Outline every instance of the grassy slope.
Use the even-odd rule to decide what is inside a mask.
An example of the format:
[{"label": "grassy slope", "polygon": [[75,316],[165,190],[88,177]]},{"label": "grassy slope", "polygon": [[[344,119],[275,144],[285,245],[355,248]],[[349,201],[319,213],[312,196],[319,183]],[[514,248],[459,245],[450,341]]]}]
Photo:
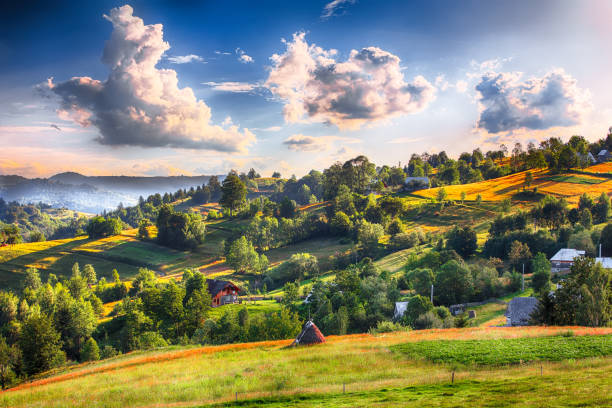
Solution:
[{"label": "grassy slope", "polygon": [[[597,195],[603,192],[610,193],[612,189],[612,180],[583,173],[595,172],[590,170],[599,171],[596,165],[585,169],[581,175],[567,174],[558,175],[551,177],[546,170],[531,170],[534,178],[531,188],[537,187],[539,192],[566,198],[571,203],[577,203],[580,196],[585,192],[592,195]],[[468,200],[475,200],[479,193],[484,201],[500,201],[506,198],[510,198],[524,187],[525,175],[527,171],[495,179],[462,185],[454,185],[444,187],[450,200],[460,200],[461,192],[465,192]],[[414,195],[436,199],[438,188],[416,191]]]},{"label": "grassy slope", "polygon": [[237,313],[240,309],[245,308],[248,310],[250,316],[267,313],[279,311],[280,309],[280,304],[274,300],[262,300],[258,301],[246,301],[242,304],[226,305],[222,307],[213,308],[209,314],[210,317],[216,319],[220,317],[227,312],[232,312]]},{"label": "grassy slope", "polygon": [[[606,357],[564,362],[543,362],[543,374],[540,378],[540,365],[525,364],[482,368],[456,368],[454,389],[447,389],[453,368],[447,365],[412,359],[389,349],[395,345],[424,340],[477,340],[551,335],[565,332],[568,328],[525,328],[472,328],[389,333],[377,336],[366,335],[330,336],[326,344],[303,348],[284,348],[290,341],[282,341],[183,349],[131,354],[95,364],[84,364],[63,373],[0,394],[0,406],[20,407],[33,406],[57,407],[190,406],[196,406],[234,400],[236,393],[245,406],[395,406],[412,401],[416,404],[427,395],[431,397],[424,400],[450,406],[501,405],[515,402],[528,406],[544,401],[566,403],[571,401],[599,407],[610,401],[612,358]],[[577,334],[611,334],[612,329],[571,328]],[[344,383],[349,394],[340,394]]]},{"label": "grassy slope", "polygon": [[35,243],[25,243],[8,247],[0,248],[0,281],[4,287],[17,288],[21,282],[25,269],[29,267],[37,267],[40,271],[44,280],[49,273],[53,273],[60,277],[70,276],[72,266],[76,261],[82,266],[86,264],[92,264],[96,270],[98,277],[111,278],[112,270],[116,268],[124,279],[136,274],[139,267],[149,267],[153,269],[162,269],[162,265],[172,265],[185,257],[185,253],[159,246],[151,242],[144,242],[137,240],[134,236],[134,230],[124,232],[120,235],[98,240],[90,240],[84,237]]}]

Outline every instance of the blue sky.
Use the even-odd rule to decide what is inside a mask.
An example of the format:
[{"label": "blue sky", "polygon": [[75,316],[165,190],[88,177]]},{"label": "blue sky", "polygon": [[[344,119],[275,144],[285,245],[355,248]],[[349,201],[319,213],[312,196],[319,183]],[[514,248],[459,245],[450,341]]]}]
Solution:
[{"label": "blue sky", "polygon": [[241,171],[254,167],[267,176],[277,169],[285,175],[299,175],[363,153],[379,164],[406,163],[412,153],[444,150],[455,155],[476,147],[491,148],[503,143],[538,141],[545,137],[581,134],[592,140],[603,137],[612,122],[612,61],[608,44],[612,36],[612,4],[606,1],[353,1],[331,0],[302,2],[202,1],[168,2],[25,2],[6,7],[0,18],[0,140],[0,173],[45,176],[68,170],[94,175],[109,174],[159,175],[224,173],[233,168]]}]

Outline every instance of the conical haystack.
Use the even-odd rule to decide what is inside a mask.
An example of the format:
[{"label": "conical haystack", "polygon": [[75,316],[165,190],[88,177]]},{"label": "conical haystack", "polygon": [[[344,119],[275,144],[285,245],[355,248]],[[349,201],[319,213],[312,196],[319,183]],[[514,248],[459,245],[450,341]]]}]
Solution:
[{"label": "conical haystack", "polygon": [[316,344],[325,342],[325,338],[321,332],[315,324],[309,319],[304,325],[300,334],[296,338],[293,345],[305,345]]}]

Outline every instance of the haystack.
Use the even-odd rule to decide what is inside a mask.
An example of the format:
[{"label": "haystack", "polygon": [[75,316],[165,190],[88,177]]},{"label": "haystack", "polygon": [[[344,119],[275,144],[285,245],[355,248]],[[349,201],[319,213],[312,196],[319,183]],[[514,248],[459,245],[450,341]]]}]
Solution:
[{"label": "haystack", "polygon": [[304,325],[300,334],[296,338],[293,343],[295,345],[308,345],[320,343],[325,343],[325,338],[321,332],[315,324],[309,319]]}]

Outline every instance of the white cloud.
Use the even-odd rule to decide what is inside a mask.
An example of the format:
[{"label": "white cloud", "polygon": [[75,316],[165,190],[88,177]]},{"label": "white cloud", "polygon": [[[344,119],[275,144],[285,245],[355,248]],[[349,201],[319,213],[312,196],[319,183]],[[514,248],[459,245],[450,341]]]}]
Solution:
[{"label": "white cloud", "polygon": [[282,128],[281,126],[269,126],[271,127],[261,128],[252,128],[252,130],[262,131],[271,132],[277,132],[283,129]]},{"label": "white cloud", "polygon": [[355,4],[355,0],[333,0],[325,5],[321,17],[323,19],[327,19],[333,16],[339,15],[345,12],[345,8],[349,5]]},{"label": "white cloud", "polygon": [[245,51],[240,48],[236,48],[235,52],[238,57],[238,59],[240,62],[246,64],[255,62],[254,61],[254,60],[251,56],[247,55]]},{"label": "white cloud", "polygon": [[289,150],[297,151],[312,152],[319,151],[324,151],[329,149],[331,140],[328,138],[318,138],[310,136],[306,136],[301,134],[295,134],[283,141],[284,146],[285,144]]},{"label": "white cloud", "polygon": [[266,83],[271,92],[285,102],[284,113],[286,122],[301,122],[305,121],[331,123],[342,129],[357,129],[363,125],[386,120],[397,116],[416,113],[424,110],[435,97],[435,89],[423,76],[418,76],[410,83],[405,81],[398,57],[377,47],[371,47],[350,51],[350,57],[344,63],[335,60],[336,50],[325,50],[315,45],[306,43],[304,33],[295,33],[292,41],[286,41],[287,49],[282,55],[274,54],[271,58],[273,65]]},{"label": "white cloud", "polygon": [[513,57],[508,57],[504,58],[495,58],[483,61],[479,61],[473,60],[470,62],[472,69],[478,72],[485,72],[498,70],[500,68],[506,63],[511,61]]},{"label": "white cloud", "polygon": [[269,127],[261,129],[262,131],[266,131],[275,132],[282,130],[282,127],[280,126],[272,126],[270,127]]},{"label": "white cloud", "polygon": [[175,56],[167,57],[168,61],[174,64],[184,64],[194,62],[204,62],[204,59],[200,56],[193,54],[188,54],[190,55],[180,56]]},{"label": "white cloud", "polygon": [[468,86],[468,82],[464,80],[458,80],[455,84],[455,89],[460,93],[465,93],[467,90]]},{"label": "white cloud", "polygon": [[449,87],[449,83],[445,76],[446,75],[440,74],[435,79],[435,86],[442,91],[446,91]]},{"label": "white cloud", "polygon": [[223,127],[211,124],[211,111],[204,101],[196,98],[191,88],[179,88],[176,70],[159,69],[155,66],[170,47],[163,39],[163,28],[161,24],[145,25],[141,19],[132,15],[133,9],[128,5],[112,9],[106,18],[114,25],[110,40],[106,43],[102,61],[110,67],[110,76],[104,81],[83,77],[75,77],[67,81],[54,84],[51,78],[45,87],[59,97],[61,103],[58,113],[61,118],[72,120],[84,126],[94,125],[99,131],[98,143],[109,145],[127,145],[149,147],[170,147],[212,150],[226,152],[245,151],[247,147],[255,141],[255,137],[247,128],[240,130],[238,126]]},{"label": "white cloud", "polygon": [[580,124],[585,113],[591,110],[590,91],[579,88],[576,80],[562,69],[555,69],[540,77],[532,77],[526,80],[522,80],[522,73],[516,72],[489,72],[483,75],[480,81],[476,86],[476,90],[479,94],[480,115],[477,127],[491,133],[496,133],[521,129],[540,130],[555,127],[567,127]]},{"label": "white cloud", "polygon": [[239,82],[232,82],[230,81],[226,82],[205,82],[201,84],[209,86],[217,91],[233,92],[238,93],[242,93],[251,92],[261,88],[261,85],[257,83]]},{"label": "white cloud", "polygon": [[217,51],[214,51],[215,54],[220,55],[231,55],[231,52],[228,52],[216,50]]}]

